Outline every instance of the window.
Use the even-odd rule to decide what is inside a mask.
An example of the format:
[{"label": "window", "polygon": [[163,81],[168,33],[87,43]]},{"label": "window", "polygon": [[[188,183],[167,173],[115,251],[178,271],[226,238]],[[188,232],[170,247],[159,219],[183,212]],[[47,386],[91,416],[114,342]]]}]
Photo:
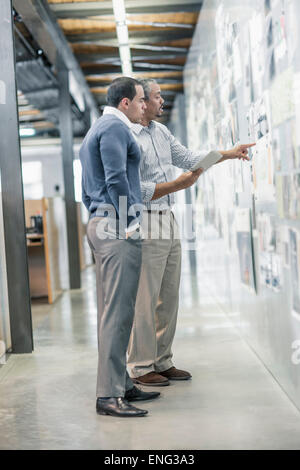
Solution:
[{"label": "window", "polygon": [[38,161],[36,162],[26,162],[22,163],[23,186],[24,194],[24,199],[41,199],[43,196],[42,170],[42,163]]}]

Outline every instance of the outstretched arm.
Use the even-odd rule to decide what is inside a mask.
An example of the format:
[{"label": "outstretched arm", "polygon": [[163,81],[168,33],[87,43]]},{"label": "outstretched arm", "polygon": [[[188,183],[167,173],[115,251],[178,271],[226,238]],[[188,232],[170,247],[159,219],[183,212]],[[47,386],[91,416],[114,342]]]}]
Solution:
[{"label": "outstretched arm", "polygon": [[256,145],[255,143],[250,143],[252,144],[242,144],[237,146],[230,150],[224,151],[219,151],[219,152],[222,156],[222,158],[216,163],[219,163],[226,160],[235,159],[240,159],[249,161],[250,160],[248,154],[248,149]]}]

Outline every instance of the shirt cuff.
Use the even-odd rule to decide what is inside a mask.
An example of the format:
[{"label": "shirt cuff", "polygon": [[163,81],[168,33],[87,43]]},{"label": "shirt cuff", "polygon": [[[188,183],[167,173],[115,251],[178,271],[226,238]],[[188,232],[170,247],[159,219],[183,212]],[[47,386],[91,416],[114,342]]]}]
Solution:
[{"label": "shirt cuff", "polygon": [[141,186],[142,198],[144,203],[147,203],[151,201],[155,191],[156,185],[156,183],[152,182],[141,182]]},{"label": "shirt cuff", "polygon": [[191,169],[191,171],[194,171],[200,168],[201,168],[205,171],[206,170],[219,161],[222,157],[222,155],[217,151],[211,151],[203,158],[196,163]]}]

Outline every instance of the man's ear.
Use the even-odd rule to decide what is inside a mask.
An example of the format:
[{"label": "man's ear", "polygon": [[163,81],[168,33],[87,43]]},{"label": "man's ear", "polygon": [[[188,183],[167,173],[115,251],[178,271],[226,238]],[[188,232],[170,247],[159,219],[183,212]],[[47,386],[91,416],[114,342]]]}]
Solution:
[{"label": "man's ear", "polygon": [[125,97],[121,100],[120,104],[125,108],[128,108],[129,103],[129,99]]}]

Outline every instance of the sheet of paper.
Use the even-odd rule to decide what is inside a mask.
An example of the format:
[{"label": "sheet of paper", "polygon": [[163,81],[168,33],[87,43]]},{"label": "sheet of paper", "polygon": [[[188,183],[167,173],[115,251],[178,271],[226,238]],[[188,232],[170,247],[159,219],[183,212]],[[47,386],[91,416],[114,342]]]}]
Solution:
[{"label": "sheet of paper", "polygon": [[295,114],[294,91],[294,77],[292,68],[290,68],[277,77],[276,77],[272,85],[271,90],[271,101],[272,121],[272,125],[275,127],[290,118]]},{"label": "sheet of paper", "polygon": [[291,269],[292,291],[292,312],[296,315],[300,316],[300,254],[300,236],[299,231],[293,230],[295,229],[290,229],[289,233],[290,237],[290,261]]}]

